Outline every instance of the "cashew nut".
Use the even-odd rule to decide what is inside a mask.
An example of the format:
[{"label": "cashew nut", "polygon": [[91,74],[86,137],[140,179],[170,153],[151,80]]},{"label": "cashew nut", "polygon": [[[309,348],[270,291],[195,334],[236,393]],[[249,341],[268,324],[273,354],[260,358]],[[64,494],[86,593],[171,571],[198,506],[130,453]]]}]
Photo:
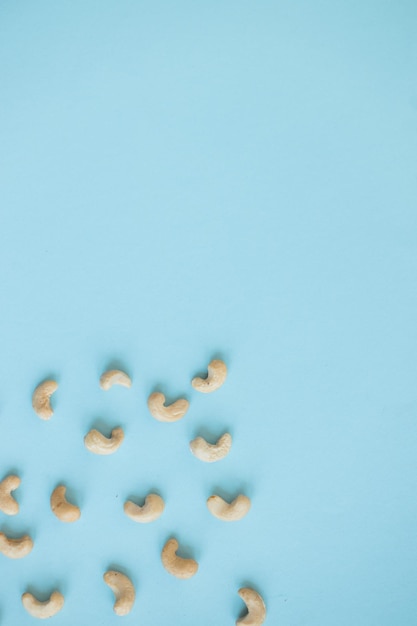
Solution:
[{"label": "cashew nut", "polygon": [[264,623],[266,616],[266,608],[263,599],[257,592],[250,588],[240,588],[238,593],[247,606],[248,613],[243,618],[236,620],[236,626],[260,626]]},{"label": "cashew nut", "polygon": [[227,373],[227,368],[224,362],[220,360],[212,360],[208,366],[208,376],[204,379],[197,377],[193,378],[192,383],[193,388],[202,393],[209,393],[216,390],[222,386],[226,379]]},{"label": "cashew nut", "polygon": [[10,475],[3,479],[0,483],[0,510],[9,515],[16,515],[19,511],[19,505],[11,494],[11,492],[18,488],[21,482],[21,480],[18,476],[14,475]]},{"label": "cashew nut", "polygon": [[250,499],[244,495],[238,495],[230,504],[217,495],[211,495],[207,501],[207,506],[211,514],[220,520],[228,522],[240,520],[248,513],[251,505]]},{"label": "cashew nut", "polygon": [[124,431],[119,427],[112,430],[111,437],[108,438],[97,430],[95,429],[90,430],[84,438],[84,442],[87,449],[93,453],[101,455],[106,455],[111,454],[117,451],[124,439]]},{"label": "cashew nut", "polygon": [[165,401],[165,395],[159,392],[153,392],[148,399],[148,407],[150,412],[154,418],[162,422],[174,422],[184,417],[189,407],[189,402],[185,399],[180,399],[167,406],[164,405]]},{"label": "cashew nut", "polygon": [[135,599],[135,589],[130,579],[125,575],[117,571],[109,570],[102,576],[105,582],[113,592],[116,600],[113,607],[115,613],[120,616],[127,615],[133,607]]},{"label": "cashew nut", "polygon": [[124,511],[127,516],[135,522],[144,523],[149,523],[159,518],[163,513],[165,506],[163,499],[159,495],[150,493],[146,496],[144,505],[140,506],[129,500],[126,501],[124,505]]},{"label": "cashew nut", "polygon": [[190,442],[190,449],[195,456],[202,461],[210,463],[218,461],[227,456],[230,451],[232,443],[232,438],[229,433],[225,433],[217,440],[216,444],[210,444],[202,437],[198,437]]},{"label": "cashew nut", "polygon": [[68,502],[65,496],[66,490],[66,486],[60,485],[54,489],[51,495],[50,502],[52,511],[56,516],[59,519],[64,522],[76,522],[80,517],[81,513],[79,507]]},{"label": "cashew nut", "polygon": [[59,612],[64,607],[64,597],[59,591],[54,591],[51,595],[49,599],[43,602],[39,600],[29,592],[24,593],[22,596],[22,602],[24,607],[30,615],[36,618],[43,619],[50,618]]},{"label": "cashew nut", "polygon": [[0,532],[0,551],[6,556],[13,559],[17,559],[22,558],[28,555],[31,551],[33,547],[33,541],[29,535],[25,535],[17,539],[7,537],[5,533]]},{"label": "cashew nut", "polygon": [[50,397],[55,392],[58,387],[57,381],[47,380],[39,384],[34,391],[32,398],[32,405],[36,414],[42,419],[49,420],[53,414],[53,410],[50,404]]},{"label": "cashew nut", "polygon": [[104,390],[109,390],[114,384],[130,388],[132,383],[130,377],[124,372],[120,370],[115,369],[104,372],[100,378],[100,387]]},{"label": "cashew nut", "polygon": [[177,556],[176,552],[179,546],[177,539],[172,538],[167,541],[162,550],[161,557],[163,565],[170,574],[181,579],[186,579],[190,578],[196,574],[198,570],[198,563],[193,559],[187,559]]}]

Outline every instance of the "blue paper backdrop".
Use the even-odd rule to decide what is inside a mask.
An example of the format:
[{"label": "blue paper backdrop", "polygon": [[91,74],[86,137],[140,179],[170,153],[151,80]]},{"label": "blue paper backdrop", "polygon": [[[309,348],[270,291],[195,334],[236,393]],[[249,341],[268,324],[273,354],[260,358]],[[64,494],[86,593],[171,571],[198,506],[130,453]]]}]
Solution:
[{"label": "blue paper backdrop", "polygon": [[[110,626],[121,621],[112,611],[113,595],[101,579],[107,566],[120,567],[132,577],[138,591],[135,609],[122,621],[125,625],[228,626],[244,609],[236,589],[250,583],[264,595],[270,626],[414,626],[417,622],[416,232],[417,6],[414,1],[189,2],[5,0],[0,5],[1,279],[0,473],[18,472],[23,482],[16,494],[22,510],[14,519],[1,514],[0,531],[31,533],[36,544],[30,556],[18,562],[0,558],[0,626],[28,626],[35,621],[23,610],[19,596],[29,587],[44,597],[57,587],[66,595],[65,608],[52,621],[57,626],[78,624]],[[204,500],[216,490],[231,496],[243,491],[252,498],[253,509],[239,524],[223,524],[209,515]],[[160,562],[160,549],[171,534],[201,563],[198,575],[188,582],[168,576]],[[166,500],[166,513],[156,524],[137,526],[123,515],[123,500],[156,488]],[[215,438],[228,429],[235,439],[230,457],[216,465],[203,465],[188,452],[188,441],[201,431]],[[127,440],[113,457],[94,457],[83,447],[83,435],[96,423],[124,426]],[[186,394],[192,405],[184,420],[173,425],[158,424],[147,412],[146,397],[157,387],[171,399]],[[189,381],[214,356],[223,356],[231,371],[226,385],[212,396],[197,395]],[[42,423],[31,410],[31,393],[39,381],[51,375],[59,381],[53,420]],[[62,525],[49,511],[49,493],[62,481],[83,511],[79,523]],[[132,389],[99,390],[98,377],[112,363],[125,368],[133,378]]]}]

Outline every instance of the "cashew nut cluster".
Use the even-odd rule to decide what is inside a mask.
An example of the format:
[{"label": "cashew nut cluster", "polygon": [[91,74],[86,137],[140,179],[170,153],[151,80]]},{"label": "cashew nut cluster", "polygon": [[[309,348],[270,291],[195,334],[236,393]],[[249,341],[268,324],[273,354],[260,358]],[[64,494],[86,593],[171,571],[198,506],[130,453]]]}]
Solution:
[{"label": "cashew nut cluster", "polygon": [[122,616],[126,615],[132,610],[135,600],[135,589],[130,579],[126,575],[114,570],[109,570],[102,576],[105,582],[113,592],[115,596],[115,602],[113,608],[114,611],[117,615]]},{"label": "cashew nut cluster", "polygon": [[32,405],[35,412],[42,420],[49,420],[53,414],[53,410],[50,403],[50,397],[58,389],[58,383],[53,380],[45,380],[36,387],[32,397]]},{"label": "cashew nut cluster", "polygon": [[59,591],[54,591],[48,600],[41,602],[34,596],[31,593],[27,592],[22,595],[22,603],[27,612],[34,617],[40,619],[44,619],[49,618],[57,614],[64,606],[64,597]]},{"label": "cashew nut cluster", "polygon": [[246,516],[250,509],[251,505],[251,501],[247,496],[240,494],[229,504],[224,499],[217,495],[210,496],[207,501],[207,506],[211,514],[222,521],[228,522],[237,521]]},{"label": "cashew nut cluster", "polygon": [[68,501],[65,496],[66,492],[66,487],[62,485],[57,486],[51,494],[50,503],[52,512],[54,513],[59,520],[70,523],[79,520],[81,513],[79,507],[69,502]]},{"label": "cashew nut cluster", "polygon": [[126,501],[124,505],[124,511],[127,516],[134,521],[140,523],[148,523],[154,521],[160,517],[164,511],[165,505],[164,500],[157,494],[150,493],[146,496],[144,505],[140,506],[129,500]]},{"label": "cashew nut cluster", "polygon": [[193,378],[191,383],[194,389],[202,393],[210,393],[220,388],[225,382],[227,375],[227,368],[225,363],[220,360],[212,360],[208,366],[208,375],[205,379],[198,377]]},{"label": "cashew nut cluster", "polygon": [[11,494],[11,492],[18,488],[21,482],[21,480],[18,476],[14,475],[9,475],[0,482],[0,510],[6,514],[11,516],[16,515],[19,511],[19,505],[15,499]]},{"label": "cashew nut cluster", "polygon": [[[114,612],[120,616],[130,614],[135,602],[135,588],[129,577],[117,570],[107,570],[102,578],[114,594]],[[176,538],[169,538],[161,550],[161,559],[163,566],[169,574],[180,579],[189,579],[198,572],[199,564],[193,558],[182,558],[176,553],[180,546]],[[230,522],[242,519],[250,511],[251,501],[246,495],[240,494],[230,503],[217,495],[209,496],[206,505],[211,514],[222,521]],[[183,418],[189,409],[189,401],[183,397],[167,405],[165,394],[155,391],[148,398],[148,407],[151,414],[156,420],[167,423],[175,422]],[[210,463],[219,461],[229,454],[232,444],[232,435],[226,431],[213,445],[200,436],[190,441],[190,449],[194,456],[203,462]],[[124,504],[124,513],[136,523],[150,523],[161,517],[165,508],[164,500],[157,493],[149,493],[145,498],[144,504],[140,506],[127,499]],[[41,601],[28,591],[22,595],[22,604],[28,613],[38,619],[51,618],[64,607],[64,596],[58,591],[53,591],[47,601]],[[120,427],[115,427],[108,438],[97,429],[91,429],[84,437],[85,447],[94,454],[109,455],[117,451],[124,439],[124,430]],[[262,597],[251,588],[240,588],[238,593],[247,606],[247,614],[236,621],[236,626],[261,626],[266,619],[266,609]],[[227,378],[227,366],[221,359],[214,359],[207,365],[207,377],[194,377],[191,382],[192,388],[202,393],[210,393],[220,388]],[[50,497],[51,510],[60,521],[70,523],[77,521],[81,515],[80,508],[66,499],[66,486],[61,484],[54,489]],[[32,407],[42,420],[49,420],[52,416],[51,397],[58,387],[57,381],[48,379],[40,383],[32,393]],[[4,532],[0,532],[0,553],[12,559],[23,558],[32,551],[34,543],[29,534],[16,538],[8,537]],[[21,483],[19,476],[9,475],[0,482],[0,510],[9,515],[16,515],[19,511],[19,504],[11,494]],[[111,369],[102,374],[99,381],[101,389],[108,391],[114,385],[130,388],[133,382],[127,373],[118,369]]]},{"label": "cashew nut cluster", "polygon": [[189,402],[185,399],[180,399],[165,407],[165,395],[159,392],[153,392],[148,399],[148,407],[152,416],[159,421],[164,422],[173,422],[177,421],[183,417],[189,408]]},{"label": "cashew nut cluster", "polygon": [[247,606],[248,613],[243,618],[236,620],[236,626],[261,626],[264,622],[266,618],[266,608],[262,597],[257,592],[250,588],[242,588],[237,592]]},{"label": "cashew nut cluster", "polygon": [[0,552],[9,558],[13,559],[17,559],[22,558],[28,555],[31,551],[33,547],[33,541],[29,535],[24,535],[18,539],[10,538],[4,533],[0,531]]},{"label": "cashew nut cluster", "polygon": [[232,438],[229,433],[225,433],[217,440],[216,444],[210,444],[202,437],[198,437],[190,442],[190,448],[192,453],[200,460],[209,463],[216,462],[227,456],[230,451],[232,443]]},{"label": "cashew nut cluster", "polygon": [[92,453],[100,455],[107,455],[112,454],[118,450],[124,439],[124,433],[122,428],[118,427],[114,429],[113,428],[110,439],[94,428],[88,432],[84,439],[85,446]]},{"label": "cashew nut cluster", "polygon": [[176,552],[179,546],[178,541],[172,537],[166,543],[163,548],[161,555],[161,558],[163,565],[167,572],[176,577],[182,579],[186,579],[190,578],[196,574],[198,570],[198,563],[193,559],[188,559],[177,556]]},{"label": "cashew nut cluster", "polygon": [[118,385],[130,388],[132,383],[130,377],[124,372],[115,368],[114,370],[109,370],[103,373],[100,378],[100,387],[104,390],[108,390],[114,385]]}]

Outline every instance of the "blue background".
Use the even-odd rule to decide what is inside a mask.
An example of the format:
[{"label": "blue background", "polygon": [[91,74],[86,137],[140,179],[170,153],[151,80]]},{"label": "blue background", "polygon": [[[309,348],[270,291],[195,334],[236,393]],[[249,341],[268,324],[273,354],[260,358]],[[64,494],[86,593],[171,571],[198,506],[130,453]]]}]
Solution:
[{"label": "blue background", "polygon": [[[0,529],[18,534],[29,530],[36,542],[32,554],[22,561],[0,560],[0,625],[25,626],[35,622],[21,606],[20,595],[29,587],[45,597],[57,586],[66,596],[65,609],[52,620],[58,626],[77,623],[110,626],[121,621],[112,611],[113,595],[101,579],[107,566],[122,567],[137,585],[137,602],[125,625],[228,626],[244,608],[236,589],[252,583],[265,597],[270,626],[411,626],[417,623],[416,231],[417,4],[411,1],[269,1],[157,2],[92,0],[4,2],[0,6],[1,297],[0,473],[19,472],[23,482],[16,494],[22,510],[14,519],[1,514]],[[178,581],[165,573],[158,554],[172,533],[200,563],[199,574],[189,581]],[[209,515],[204,500],[217,490],[226,494],[248,493],[254,504],[249,516],[237,524],[223,524]],[[188,451],[188,440],[202,432],[215,438],[228,429],[235,439],[230,457],[215,465],[200,464]],[[148,526],[136,525],[122,513],[125,498],[143,495],[156,488],[167,501],[161,520]],[[158,387],[170,400],[185,394],[192,404],[187,416],[175,425],[158,424],[147,412],[146,397]],[[113,457],[94,457],[83,448],[83,435],[95,424],[125,427],[126,440]],[[223,356],[231,371],[225,387],[206,397],[193,391],[189,382],[215,356]],[[83,511],[79,523],[62,525],[49,511],[49,493],[62,481]],[[50,375],[59,381],[53,420],[42,423],[30,408],[33,387]],[[99,390],[98,377],[113,363],[126,369],[134,379],[132,389]]]}]

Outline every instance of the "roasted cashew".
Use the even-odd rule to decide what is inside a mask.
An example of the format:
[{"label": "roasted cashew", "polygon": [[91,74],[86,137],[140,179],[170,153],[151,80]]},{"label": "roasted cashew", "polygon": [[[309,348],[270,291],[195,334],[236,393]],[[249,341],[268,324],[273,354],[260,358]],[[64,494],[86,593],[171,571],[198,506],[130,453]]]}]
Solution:
[{"label": "roasted cashew", "polygon": [[148,399],[148,407],[150,412],[154,418],[162,422],[173,422],[177,421],[183,417],[189,408],[189,402],[185,399],[180,399],[167,406],[164,405],[165,401],[165,395],[159,392],[153,392]]},{"label": "roasted cashew", "polygon": [[236,626],[260,626],[264,623],[266,616],[266,608],[263,599],[257,592],[250,588],[240,588],[238,593],[247,606],[248,612],[244,617],[236,621]]},{"label": "roasted cashew", "polygon": [[211,495],[207,501],[207,506],[211,514],[220,520],[228,522],[240,520],[248,513],[251,505],[250,499],[244,495],[238,495],[230,504],[217,495]]},{"label": "roasted cashew", "polygon": [[79,507],[68,502],[65,496],[66,490],[66,486],[61,485],[56,487],[52,493],[50,499],[50,503],[52,511],[56,516],[59,519],[64,522],[76,522],[80,517],[81,513]]},{"label": "roasted cashew", "polygon": [[58,387],[57,381],[47,380],[38,385],[33,393],[32,400],[32,405],[35,412],[41,419],[48,420],[53,416],[53,410],[50,404],[50,396],[55,392]]},{"label": "roasted cashew", "polygon": [[190,578],[196,574],[198,570],[198,563],[193,559],[188,559],[182,558],[176,555],[176,552],[179,546],[177,539],[172,538],[167,541],[162,550],[161,557],[163,565],[170,574],[181,579],[186,579]]},{"label": "roasted cashew", "polygon": [[54,591],[51,595],[49,599],[43,602],[40,601],[34,596],[31,593],[27,592],[22,595],[22,602],[24,607],[29,614],[36,618],[43,619],[50,618],[59,612],[64,607],[64,597],[59,591]]},{"label": "roasted cashew", "polygon": [[9,515],[16,515],[19,511],[19,505],[11,494],[11,492],[18,488],[21,482],[21,480],[18,476],[14,475],[9,475],[0,482],[0,510]]},{"label": "roasted cashew", "polygon": [[124,505],[124,511],[127,516],[135,522],[144,523],[149,523],[159,518],[163,513],[165,506],[163,499],[157,494],[151,494],[146,495],[144,506],[140,506],[129,500],[126,501]]},{"label": "roasted cashew", "polygon": [[0,551],[6,556],[13,559],[17,559],[22,558],[28,555],[31,551],[33,547],[33,541],[29,535],[25,535],[17,539],[7,537],[5,533],[0,532]]},{"label": "roasted cashew", "polygon": [[125,575],[117,571],[109,570],[102,576],[105,582],[113,592],[116,600],[113,607],[115,613],[120,616],[127,615],[132,609],[135,599],[135,589],[130,579]]},{"label": "roasted cashew", "polygon": [[212,360],[208,366],[208,376],[204,379],[197,377],[193,378],[191,383],[194,389],[203,393],[209,393],[214,391],[221,387],[226,380],[227,372],[227,368],[224,362],[220,360]]},{"label": "roasted cashew", "polygon": [[95,429],[90,430],[84,438],[84,442],[87,449],[93,453],[101,455],[108,455],[117,451],[124,439],[124,431],[119,427],[112,430],[111,437],[108,438],[97,430]]},{"label": "roasted cashew", "polygon": [[100,387],[104,390],[109,390],[114,384],[130,388],[132,383],[130,377],[124,372],[120,370],[114,369],[116,370],[110,370],[103,373],[100,378]]},{"label": "roasted cashew", "polygon": [[224,458],[230,451],[232,443],[232,438],[229,433],[225,433],[217,440],[216,444],[210,444],[202,437],[198,437],[190,442],[190,449],[195,456],[202,461],[210,463],[218,461]]}]

